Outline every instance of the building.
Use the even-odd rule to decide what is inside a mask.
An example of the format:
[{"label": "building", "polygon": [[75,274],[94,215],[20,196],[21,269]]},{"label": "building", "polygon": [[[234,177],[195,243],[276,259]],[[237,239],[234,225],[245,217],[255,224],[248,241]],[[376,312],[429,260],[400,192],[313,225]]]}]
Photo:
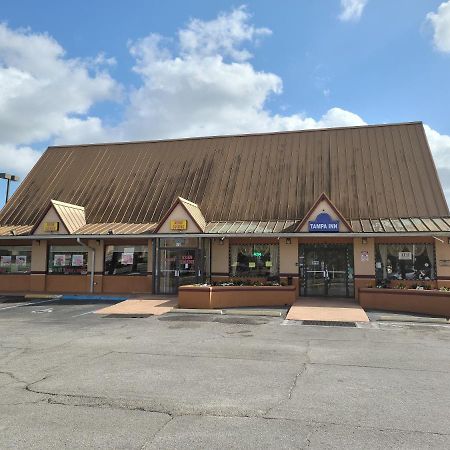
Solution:
[{"label": "building", "polygon": [[142,142],[49,147],[0,213],[0,292],[22,292],[175,293],[179,285],[239,278],[261,280],[272,279],[296,285],[298,295],[339,296],[358,297],[358,287],[373,286],[386,280],[396,283],[426,282],[434,286],[450,285],[450,215],[421,122],[401,124]]}]

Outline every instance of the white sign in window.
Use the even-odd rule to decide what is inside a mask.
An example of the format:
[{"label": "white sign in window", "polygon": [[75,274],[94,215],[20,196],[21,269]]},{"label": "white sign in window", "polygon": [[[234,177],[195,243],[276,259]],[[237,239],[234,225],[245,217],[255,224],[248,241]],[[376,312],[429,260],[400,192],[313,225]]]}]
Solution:
[{"label": "white sign in window", "polygon": [[412,260],[412,252],[399,252],[399,260]]}]

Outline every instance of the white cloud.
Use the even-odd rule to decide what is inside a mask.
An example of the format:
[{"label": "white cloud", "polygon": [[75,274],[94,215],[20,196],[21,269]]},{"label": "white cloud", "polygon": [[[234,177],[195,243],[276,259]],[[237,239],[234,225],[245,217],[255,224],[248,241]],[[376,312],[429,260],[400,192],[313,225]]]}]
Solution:
[{"label": "white cloud", "polygon": [[437,169],[439,173],[441,182],[449,205],[450,205],[450,136],[448,135],[441,134],[427,125],[424,125],[425,130]]},{"label": "white cloud", "polygon": [[102,55],[85,60],[66,57],[63,48],[49,35],[33,33],[28,30],[13,30],[6,25],[0,23],[0,159],[2,167],[10,167],[17,172],[23,172],[31,167],[38,153],[31,149],[30,145],[56,138],[64,139],[74,133],[74,129],[86,139],[92,134],[93,124],[98,126],[99,119],[86,116],[91,107],[98,102],[117,98],[120,93],[120,87],[103,68],[114,63],[114,59],[109,59]]},{"label": "white cloud", "polygon": [[432,12],[428,13],[426,17],[428,21],[432,24],[434,30],[434,34],[433,38],[435,46],[439,51],[446,52],[450,52],[450,0],[449,1],[441,3],[438,8],[437,12]]},{"label": "white cloud", "polygon": [[360,117],[339,108],[333,108],[317,121],[302,114],[285,115],[273,114],[266,108],[269,97],[282,93],[282,80],[275,74],[256,70],[250,63],[251,52],[246,48],[255,43],[260,36],[269,34],[269,29],[256,28],[249,24],[250,16],[243,7],[228,14],[222,14],[215,20],[206,22],[195,19],[179,32],[175,47],[179,49],[176,53],[171,52],[163,37],[153,34],[130,44],[130,51],[136,60],[134,70],[142,77],[142,85],[130,94],[130,103],[124,123],[115,131],[123,139],[142,139],[256,132],[331,126],[365,124]]},{"label": "white cloud", "polygon": [[0,144],[0,153],[1,157],[0,170],[5,172],[14,174],[19,176],[22,178],[37,161],[40,157],[41,153],[27,146],[19,146]]},{"label": "white cloud", "polygon": [[338,18],[343,21],[358,21],[361,17],[364,9],[367,4],[368,0],[341,0],[341,12]]}]

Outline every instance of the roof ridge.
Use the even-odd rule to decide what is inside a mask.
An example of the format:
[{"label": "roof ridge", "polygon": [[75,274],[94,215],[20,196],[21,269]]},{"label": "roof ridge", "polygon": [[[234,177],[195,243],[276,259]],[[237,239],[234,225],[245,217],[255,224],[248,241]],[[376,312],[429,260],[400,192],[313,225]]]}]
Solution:
[{"label": "roof ridge", "polygon": [[278,135],[285,134],[302,133],[326,131],[340,130],[357,129],[384,127],[395,127],[407,125],[423,125],[423,121],[411,121],[409,122],[386,123],[376,124],[371,124],[347,126],[299,129],[295,130],[282,130],[266,132],[254,132],[234,134],[213,135],[203,136],[197,136],[174,138],[168,138],[128,141],[105,142],[101,142],[85,144],[66,144],[49,146],[48,149],[69,148],[99,146],[118,145],[141,144],[148,143],[171,142],[180,141],[199,140],[225,138],[247,137],[258,136]]}]

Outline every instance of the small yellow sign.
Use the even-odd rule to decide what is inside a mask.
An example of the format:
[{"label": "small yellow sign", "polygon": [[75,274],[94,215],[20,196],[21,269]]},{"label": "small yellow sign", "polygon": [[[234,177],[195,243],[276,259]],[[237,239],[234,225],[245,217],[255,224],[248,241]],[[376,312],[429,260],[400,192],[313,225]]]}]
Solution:
[{"label": "small yellow sign", "polygon": [[179,231],[180,230],[187,230],[188,222],[187,220],[171,220],[170,223],[170,229]]},{"label": "small yellow sign", "polygon": [[44,232],[52,232],[59,231],[59,222],[45,222],[44,225]]}]

